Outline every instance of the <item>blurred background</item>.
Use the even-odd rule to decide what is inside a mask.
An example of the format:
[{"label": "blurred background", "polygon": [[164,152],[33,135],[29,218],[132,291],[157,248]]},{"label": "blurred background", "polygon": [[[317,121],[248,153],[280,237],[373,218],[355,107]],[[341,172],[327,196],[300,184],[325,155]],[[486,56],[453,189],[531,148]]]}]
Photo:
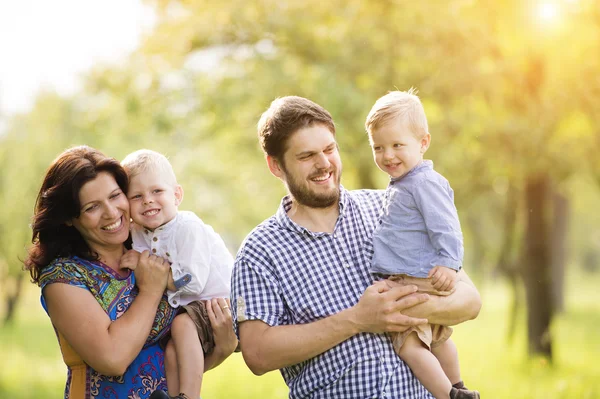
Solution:
[{"label": "blurred background", "polygon": [[[85,143],[119,159],[139,147],[158,150],[169,156],[187,195],[181,208],[194,211],[222,235],[234,254],[248,231],[275,212],[285,188],[268,171],[255,136],[258,118],[276,96],[303,95],[326,107],[335,118],[344,167],[343,185],[347,188],[385,188],[388,179],[373,164],[363,123],[373,102],[389,90],[417,88],[429,119],[432,143],[427,155],[452,184],[465,238],[465,268],[480,289],[484,305],[479,317],[454,329],[465,382],[487,398],[600,398],[599,338],[600,318],[600,107],[600,0],[432,0],[423,2],[404,0],[246,0],[210,1],[25,0],[0,2],[0,354],[0,398],[62,398],[66,371],[52,327],[39,302],[39,289],[31,283],[20,262],[31,239],[29,221],[45,169],[64,148]],[[205,376],[202,398],[286,398],[288,391],[278,371],[256,378],[245,366],[241,354],[234,354],[221,366]]]}]

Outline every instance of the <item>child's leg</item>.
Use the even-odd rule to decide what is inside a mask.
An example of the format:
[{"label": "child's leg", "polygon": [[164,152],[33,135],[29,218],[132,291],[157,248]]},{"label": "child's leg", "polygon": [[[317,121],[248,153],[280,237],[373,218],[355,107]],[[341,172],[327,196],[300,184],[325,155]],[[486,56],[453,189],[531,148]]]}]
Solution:
[{"label": "child's leg", "polygon": [[187,313],[182,313],[174,318],[171,329],[171,339],[174,344],[177,360],[177,364],[179,379],[179,393],[184,393],[190,398],[199,398],[204,368],[204,354],[201,343],[198,337],[196,326]]},{"label": "child's leg", "polygon": [[179,380],[178,373],[177,358],[174,344],[172,339],[170,339],[167,344],[165,351],[165,368],[168,391],[169,395],[174,396],[179,393]]},{"label": "child's leg", "polygon": [[399,352],[399,356],[408,364],[414,374],[425,387],[428,391],[432,393],[436,399],[448,399],[452,386],[449,380],[436,357],[427,349],[418,337],[416,333],[410,333],[407,337]]},{"label": "child's leg", "polygon": [[435,347],[432,347],[432,352],[438,360],[447,377],[453,385],[461,381],[458,355],[456,347],[452,340],[448,339]]}]

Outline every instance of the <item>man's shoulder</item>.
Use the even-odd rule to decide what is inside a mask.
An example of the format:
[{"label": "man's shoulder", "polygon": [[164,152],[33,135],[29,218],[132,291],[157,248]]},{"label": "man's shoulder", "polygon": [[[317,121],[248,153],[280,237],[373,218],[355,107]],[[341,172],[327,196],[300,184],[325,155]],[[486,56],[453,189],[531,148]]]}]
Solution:
[{"label": "man's shoulder", "polygon": [[358,189],[354,190],[347,190],[346,193],[351,200],[356,203],[361,204],[372,204],[370,203],[381,201],[384,195],[385,191],[380,189]]}]

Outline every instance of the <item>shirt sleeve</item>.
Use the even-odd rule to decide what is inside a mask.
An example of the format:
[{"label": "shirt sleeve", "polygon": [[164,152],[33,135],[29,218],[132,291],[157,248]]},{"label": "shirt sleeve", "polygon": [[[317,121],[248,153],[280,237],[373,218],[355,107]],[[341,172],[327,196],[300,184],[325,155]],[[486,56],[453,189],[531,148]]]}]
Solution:
[{"label": "shirt sleeve", "polygon": [[187,273],[191,274],[192,278],[190,282],[175,293],[175,297],[183,295],[192,295],[196,296],[200,294],[206,285],[210,272],[210,268],[212,245],[212,241],[207,226],[203,223],[199,221],[193,221],[180,224],[175,233],[175,244],[177,248],[177,257],[171,265],[173,272],[173,278],[176,280]]},{"label": "shirt sleeve", "polygon": [[234,328],[239,338],[239,323],[249,320],[260,320],[271,326],[287,324],[289,317],[285,309],[281,287],[276,276],[274,266],[268,257],[267,252],[258,248],[245,244],[239,252],[235,261],[232,277],[232,304],[235,310],[233,314]]},{"label": "shirt sleeve", "polygon": [[43,307],[46,312],[48,311],[43,293],[46,286],[53,283],[62,283],[78,287],[88,291],[97,292],[92,288],[96,287],[95,282],[90,280],[89,276],[86,274],[81,272],[75,260],[65,258],[62,260],[55,260],[46,268],[42,272],[39,279],[40,283],[40,288],[42,293],[41,298],[41,302]]},{"label": "shirt sleeve", "polygon": [[414,195],[416,205],[419,209],[423,217],[428,234],[431,242],[436,251],[436,256],[431,262],[430,266],[443,266],[451,268],[457,271],[461,269],[464,255],[463,240],[458,214],[454,203],[453,192],[449,184],[443,185],[439,182],[431,180],[425,180],[415,186]]}]

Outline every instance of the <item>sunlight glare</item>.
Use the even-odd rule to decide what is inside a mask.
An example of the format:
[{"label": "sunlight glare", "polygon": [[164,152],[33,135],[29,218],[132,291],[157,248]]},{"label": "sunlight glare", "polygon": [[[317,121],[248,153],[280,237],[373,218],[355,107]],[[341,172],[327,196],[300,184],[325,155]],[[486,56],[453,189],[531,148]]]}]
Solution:
[{"label": "sunlight glare", "polygon": [[559,13],[559,8],[558,4],[549,2],[545,2],[538,5],[537,11],[537,15],[540,20],[544,22],[549,23],[557,20]]}]

